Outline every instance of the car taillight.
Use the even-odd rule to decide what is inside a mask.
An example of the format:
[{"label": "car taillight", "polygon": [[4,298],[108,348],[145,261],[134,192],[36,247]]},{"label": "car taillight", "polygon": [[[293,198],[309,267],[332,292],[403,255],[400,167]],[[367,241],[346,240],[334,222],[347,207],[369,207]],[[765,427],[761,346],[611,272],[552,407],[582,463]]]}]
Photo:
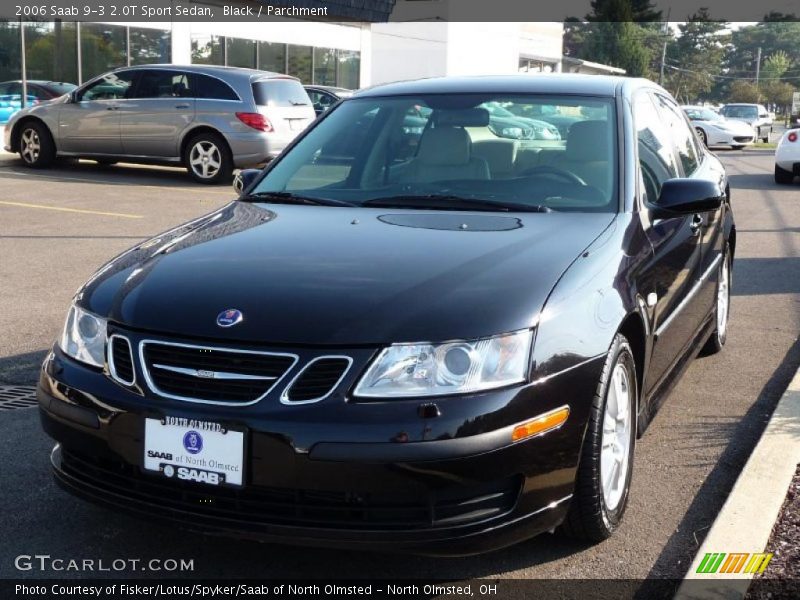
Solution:
[{"label": "car taillight", "polygon": [[796,142],[798,139],[798,133],[794,131],[791,131],[787,136],[787,140],[790,142]]},{"label": "car taillight", "polygon": [[259,131],[270,132],[275,131],[270,121],[263,115],[259,113],[242,112],[235,113],[237,118],[246,125]]}]

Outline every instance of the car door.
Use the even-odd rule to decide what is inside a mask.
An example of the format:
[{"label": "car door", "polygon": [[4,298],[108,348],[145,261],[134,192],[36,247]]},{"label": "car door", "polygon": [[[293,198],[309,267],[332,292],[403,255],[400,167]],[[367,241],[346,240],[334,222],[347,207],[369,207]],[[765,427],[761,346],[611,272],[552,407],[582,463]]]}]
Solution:
[{"label": "car door", "polygon": [[[701,321],[713,311],[716,304],[716,287],[718,276],[717,270],[724,250],[724,233],[722,229],[723,207],[700,213],[693,217],[693,222],[700,222],[698,233],[701,244],[701,255],[695,288],[696,297],[694,301]],[[659,95],[666,121],[671,124],[679,161],[685,177],[710,180],[717,184],[723,191],[727,184],[724,170],[716,159],[705,151],[695,134],[691,125],[674,102],[666,96]]]},{"label": "car door", "polygon": [[691,298],[691,293],[697,279],[702,257],[702,241],[701,232],[693,216],[678,216],[656,220],[652,215],[652,209],[657,205],[662,183],[668,179],[682,176],[683,172],[678,159],[670,122],[664,120],[663,110],[656,105],[658,99],[648,92],[642,91],[634,97],[633,110],[636,129],[642,197],[642,219],[645,230],[653,248],[652,262],[648,267],[649,292],[648,302],[654,303],[654,323],[655,337],[647,380],[650,391],[663,379],[685,346],[689,343],[696,328],[700,323],[696,307]]},{"label": "car door", "polygon": [[188,75],[178,70],[164,69],[146,69],[140,71],[136,86],[131,97],[120,104],[120,127],[123,152],[127,155],[160,158],[173,158],[179,155],[179,140],[182,133],[195,118],[195,100]]},{"label": "car door", "polygon": [[135,71],[127,70],[108,73],[78,89],[74,96],[74,100],[62,105],[59,112],[58,146],[62,152],[85,154],[122,155],[122,146],[120,134],[120,117],[119,110],[122,102],[127,98],[135,76]]}]

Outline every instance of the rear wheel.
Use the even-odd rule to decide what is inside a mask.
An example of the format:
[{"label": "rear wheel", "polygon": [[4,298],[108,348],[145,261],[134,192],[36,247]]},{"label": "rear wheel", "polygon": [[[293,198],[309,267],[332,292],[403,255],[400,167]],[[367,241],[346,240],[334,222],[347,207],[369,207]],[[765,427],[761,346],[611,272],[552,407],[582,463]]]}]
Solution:
[{"label": "rear wheel", "polygon": [[212,133],[202,133],[190,139],[186,147],[184,159],[188,172],[195,181],[206,184],[216,184],[226,182],[232,177],[233,163],[231,153],[225,140],[220,135]]},{"label": "rear wheel", "polygon": [[720,352],[725,344],[727,337],[727,331],[730,309],[731,267],[731,261],[729,247],[726,246],[722,259],[718,276],[717,293],[715,312],[715,328],[702,350],[702,355],[711,355]]},{"label": "rear wheel", "polygon": [[19,142],[19,154],[26,166],[33,168],[45,168],[50,166],[54,161],[56,152],[55,145],[48,129],[45,125],[39,122],[31,121],[22,125]]},{"label": "rear wheel", "polygon": [[793,182],[794,176],[792,172],[783,169],[777,165],[775,165],[774,175],[774,179],[777,184],[790,184]]},{"label": "rear wheel", "polygon": [[611,344],[593,402],[577,475],[575,489],[567,517],[562,527],[566,534],[586,541],[599,542],[609,537],[619,526],[626,508],[629,494],[635,445],[637,383],[634,357],[627,339],[619,333]]}]

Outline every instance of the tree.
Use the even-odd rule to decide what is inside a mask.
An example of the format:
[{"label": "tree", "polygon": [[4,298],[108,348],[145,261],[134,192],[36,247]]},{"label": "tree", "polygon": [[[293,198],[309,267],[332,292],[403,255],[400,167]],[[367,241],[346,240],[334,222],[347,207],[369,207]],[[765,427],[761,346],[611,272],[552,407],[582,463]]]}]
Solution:
[{"label": "tree", "polygon": [[748,81],[740,80],[736,80],[730,85],[729,102],[755,103],[759,103],[761,99],[761,94],[759,89],[755,84]]},{"label": "tree", "polygon": [[712,90],[715,82],[721,71],[721,64],[729,36],[724,22],[711,19],[708,9],[702,8],[679,26],[680,33],[676,41],[668,47],[668,58],[673,67],[670,72],[667,86],[676,98],[684,98],[688,103],[706,98]]},{"label": "tree", "polygon": [[583,52],[592,60],[625,69],[629,76],[648,76],[651,55],[643,43],[640,27],[633,23],[633,14],[630,0],[596,0],[592,3],[593,13],[586,18],[591,21],[591,31],[587,34]]}]

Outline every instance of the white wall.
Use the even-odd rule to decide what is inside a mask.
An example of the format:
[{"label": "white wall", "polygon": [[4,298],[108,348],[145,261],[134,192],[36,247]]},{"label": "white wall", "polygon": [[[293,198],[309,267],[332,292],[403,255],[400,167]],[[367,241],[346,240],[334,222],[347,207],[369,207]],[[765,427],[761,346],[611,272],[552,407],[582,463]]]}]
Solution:
[{"label": "white wall", "polygon": [[518,71],[519,57],[519,39],[520,24],[516,23],[449,23],[447,50],[447,75],[488,75],[513,74]]},{"label": "white wall", "polygon": [[423,22],[419,23],[377,23],[371,25],[371,67],[369,73],[369,81],[362,80],[362,87],[381,83],[445,75],[447,71],[447,34],[448,24],[443,22]]}]

